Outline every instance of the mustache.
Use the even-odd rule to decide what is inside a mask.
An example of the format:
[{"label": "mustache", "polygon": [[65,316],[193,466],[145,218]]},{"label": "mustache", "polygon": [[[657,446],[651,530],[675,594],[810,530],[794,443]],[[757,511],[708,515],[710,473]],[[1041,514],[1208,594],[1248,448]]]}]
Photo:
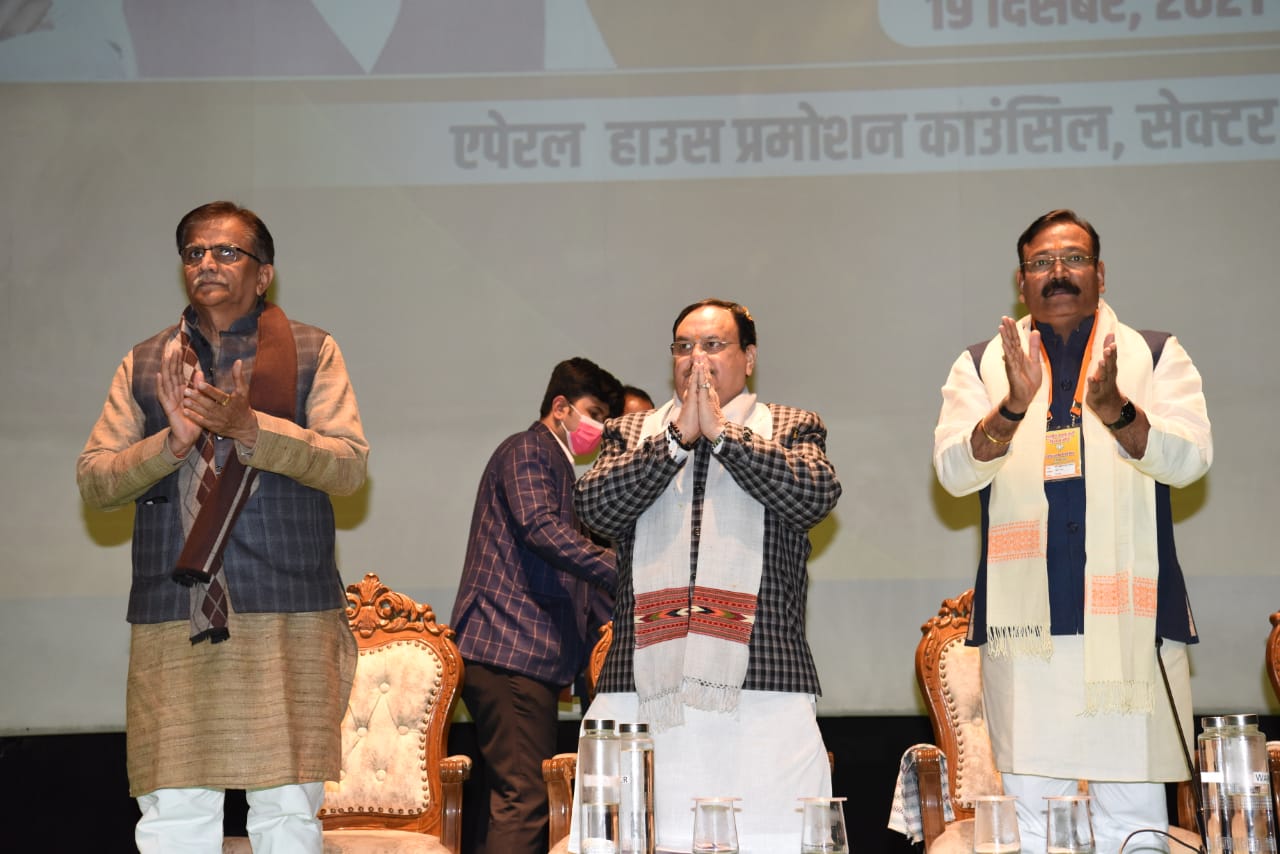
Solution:
[{"label": "mustache", "polygon": [[1041,294],[1042,298],[1047,298],[1053,295],[1062,293],[1074,295],[1079,295],[1081,292],[1080,288],[1067,278],[1060,277],[1049,280],[1042,288]]}]

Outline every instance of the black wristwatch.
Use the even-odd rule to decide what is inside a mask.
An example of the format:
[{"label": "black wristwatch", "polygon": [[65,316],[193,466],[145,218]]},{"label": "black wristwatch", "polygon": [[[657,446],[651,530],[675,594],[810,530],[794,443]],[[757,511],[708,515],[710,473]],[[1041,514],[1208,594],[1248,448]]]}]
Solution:
[{"label": "black wristwatch", "polygon": [[1116,431],[1125,427],[1132,423],[1136,418],[1137,412],[1134,404],[1131,400],[1127,400],[1122,407],[1120,416],[1117,420],[1106,425],[1109,430]]}]

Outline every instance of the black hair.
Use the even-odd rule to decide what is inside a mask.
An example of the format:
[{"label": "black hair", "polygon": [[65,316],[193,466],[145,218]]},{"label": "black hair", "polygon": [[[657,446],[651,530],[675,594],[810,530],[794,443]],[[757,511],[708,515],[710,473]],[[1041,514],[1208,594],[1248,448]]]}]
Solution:
[{"label": "black hair", "polygon": [[593,396],[606,405],[610,417],[618,417],[622,412],[624,399],[623,386],[614,376],[590,360],[583,357],[575,357],[558,363],[554,368],[541,405],[539,418],[545,418],[551,411],[554,400],[557,396],[563,396],[571,402],[587,395]]},{"label": "black hair", "polygon": [[679,326],[684,319],[691,313],[699,309],[710,306],[727,310],[732,314],[737,326],[739,341],[739,347],[743,349],[757,343],[755,322],[749,311],[745,306],[735,302],[714,298],[707,298],[686,307],[678,314],[672,328],[672,336],[674,341]]},{"label": "black hair", "polygon": [[1024,262],[1023,250],[1040,232],[1053,225],[1063,223],[1068,223],[1078,226],[1088,233],[1092,242],[1092,252],[1095,264],[1100,257],[1100,237],[1092,225],[1073,211],[1069,209],[1057,209],[1044,214],[1036,219],[1020,236],[1017,243],[1017,251],[1019,266]]},{"label": "black hair", "polygon": [[195,208],[182,217],[176,229],[177,250],[181,252],[188,242],[187,238],[190,230],[201,224],[217,219],[234,216],[253,232],[253,254],[262,264],[274,264],[274,241],[265,224],[256,213],[233,202],[227,201],[215,201]]},{"label": "black hair", "polygon": [[633,385],[623,385],[624,403],[627,396],[642,398],[648,404],[648,408],[652,409],[655,408],[653,399],[645,390]]}]

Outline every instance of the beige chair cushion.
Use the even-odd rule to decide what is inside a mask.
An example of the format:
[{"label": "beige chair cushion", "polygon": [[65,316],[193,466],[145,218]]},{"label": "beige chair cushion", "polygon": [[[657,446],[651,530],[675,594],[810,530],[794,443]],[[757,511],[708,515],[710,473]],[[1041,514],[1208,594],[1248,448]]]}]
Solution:
[{"label": "beige chair cushion", "polygon": [[939,675],[949,714],[953,720],[958,744],[955,772],[956,784],[951,796],[959,804],[971,809],[976,797],[1002,793],[1002,785],[995,767],[992,747],[985,720],[981,684],[981,660],[979,648],[965,646],[960,639],[948,644],[939,657]]},{"label": "beige chair cushion", "polygon": [[[336,830],[324,832],[324,854],[449,854],[448,849],[434,837],[403,831],[357,830]],[[222,849],[223,854],[251,854],[251,847],[247,837],[225,838]]]},{"label": "beige chair cushion", "polygon": [[[1171,825],[1168,830],[1174,838],[1183,842],[1195,849],[1199,850],[1201,846],[1201,841],[1198,833],[1175,825]],[[1169,846],[1174,850],[1180,850],[1180,846]]]},{"label": "beige chair cushion", "polygon": [[424,726],[430,709],[439,696],[443,668],[434,651],[413,639],[404,639],[372,649],[362,650],[348,709],[342,723],[343,760],[341,781],[326,783],[324,813],[341,813],[347,811],[376,812],[391,815],[413,815],[430,808],[430,795],[425,768],[426,735]]},{"label": "beige chair cushion", "polygon": [[929,854],[973,854],[974,819],[964,819],[948,824],[942,834],[937,837],[929,850]]},{"label": "beige chair cushion", "polygon": [[324,854],[449,854],[448,850],[436,837],[405,831],[381,830],[331,830],[324,833]]}]

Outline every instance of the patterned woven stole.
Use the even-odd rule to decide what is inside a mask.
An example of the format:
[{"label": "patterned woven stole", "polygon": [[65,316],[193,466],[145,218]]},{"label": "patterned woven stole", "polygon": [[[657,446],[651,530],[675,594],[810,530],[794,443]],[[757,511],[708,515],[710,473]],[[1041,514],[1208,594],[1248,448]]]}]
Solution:
[{"label": "patterned woven stole", "polygon": [[[691,460],[679,468],[666,489],[636,521],[632,581],[635,598],[635,647],[633,674],[639,701],[639,718],[659,732],[684,723],[684,706],[729,714],[736,710],[749,663],[749,643],[754,623],[764,557],[764,507],[738,486],[723,464],[713,458],[709,443],[700,439]],[[774,426],[770,409],[745,391],[722,407],[726,417],[769,440]],[[674,400],[645,418],[641,438],[660,434],[679,414]],[[702,488],[701,517],[694,519],[695,492]],[[697,470],[705,471],[705,483],[695,483]],[[696,554],[696,573],[691,563]]]},{"label": "patterned woven stole", "polygon": [[[190,588],[190,641],[194,644],[206,639],[215,644],[229,638],[230,591],[223,567],[223,554],[236,520],[256,488],[257,469],[242,464],[236,452],[229,455],[221,472],[216,468],[215,437],[205,430],[198,439],[192,477],[193,488],[187,488],[181,500],[185,542],[172,576],[175,581]],[[253,409],[296,421],[295,402],[297,375],[297,352],[288,319],[278,307],[268,302],[258,318],[257,342],[248,400]],[[184,378],[189,385],[200,366],[184,318],[179,327]]]}]

